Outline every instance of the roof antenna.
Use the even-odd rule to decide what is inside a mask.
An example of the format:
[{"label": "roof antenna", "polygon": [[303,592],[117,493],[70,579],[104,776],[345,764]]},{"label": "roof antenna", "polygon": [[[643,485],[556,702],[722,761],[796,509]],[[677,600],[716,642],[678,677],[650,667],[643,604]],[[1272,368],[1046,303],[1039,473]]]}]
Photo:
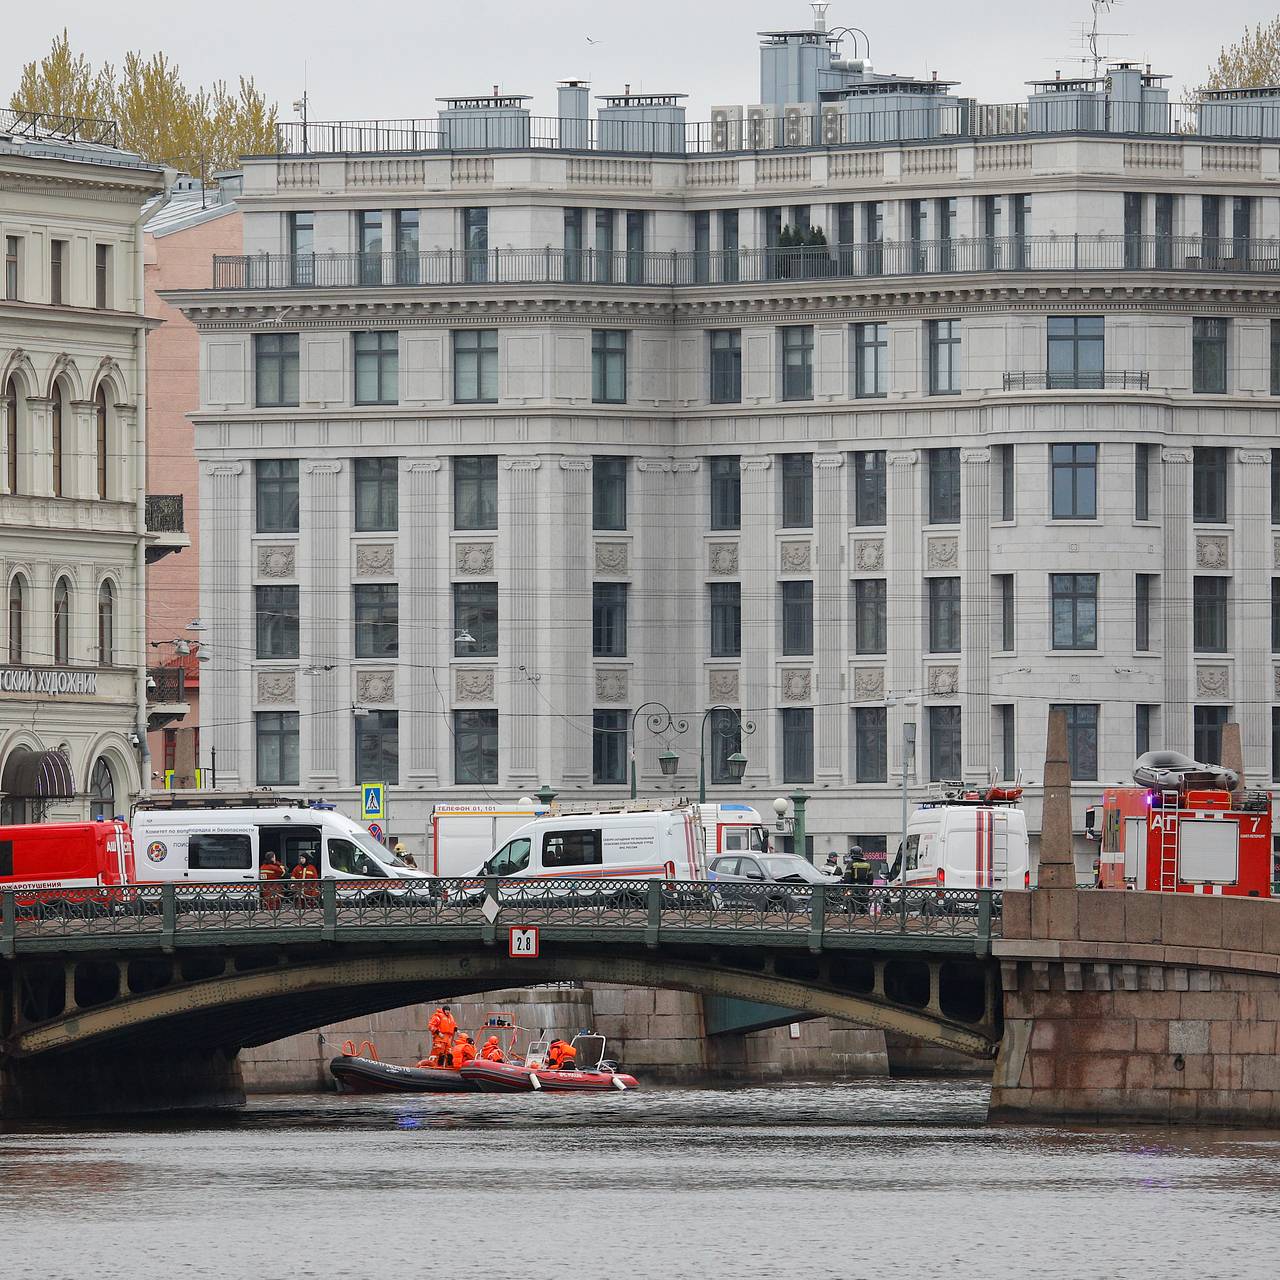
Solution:
[{"label": "roof antenna", "polygon": [[814,13],[814,27],[815,31],[822,32],[826,32],[826,24],[827,14],[830,7],[830,0],[826,2],[817,2],[811,3],[811,7]]}]

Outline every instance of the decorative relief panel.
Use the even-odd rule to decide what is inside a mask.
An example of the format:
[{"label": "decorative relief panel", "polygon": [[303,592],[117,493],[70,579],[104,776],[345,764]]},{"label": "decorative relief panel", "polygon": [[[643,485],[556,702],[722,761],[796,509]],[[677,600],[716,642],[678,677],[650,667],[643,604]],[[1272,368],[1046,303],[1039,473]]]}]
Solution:
[{"label": "decorative relief panel", "polygon": [[883,700],[885,696],[885,674],[883,668],[860,667],[855,669],[853,675],[853,701],[874,701]]},{"label": "decorative relief panel", "polygon": [[1275,693],[1274,696],[1277,700],[1280,700],[1280,667],[1275,667],[1273,676]]},{"label": "decorative relief panel", "polygon": [[792,702],[805,702],[811,700],[812,680],[811,670],[807,669],[783,669],[780,674],[781,696],[783,701]]},{"label": "decorative relief panel", "polygon": [[394,672],[390,671],[356,670],[356,701],[361,704],[383,704],[395,702],[395,683]]},{"label": "decorative relief panel", "polygon": [[1217,666],[1197,665],[1196,670],[1196,686],[1197,696],[1211,698],[1230,698],[1230,668],[1226,666]]},{"label": "decorative relief panel", "polygon": [[926,566],[928,570],[942,570],[955,569],[958,565],[958,539],[954,537],[940,537],[927,539]]},{"label": "decorative relief panel", "polygon": [[740,677],[738,670],[711,670],[708,674],[708,693],[712,701],[726,703],[732,706],[739,699]]},{"label": "decorative relief panel", "polygon": [[1196,564],[1198,568],[1209,569],[1226,569],[1229,565],[1229,539],[1223,535],[1198,535],[1196,539]]},{"label": "decorative relief panel", "polygon": [[267,578],[291,578],[296,576],[296,547],[292,545],[258,545],[257,550],[257,576]]},{"label": "decorative relief panel", "polygon": [[811,544],[807,541],[788,541],[780,544],[780,571],[785,574],[807,573],[811,571]]},{"label": "decorative relief panel", "polygon": [[621,703],[627,701],[628,677],[626,669],[596,669],[595,676],[596,701],[604,703]]},{"label": "decorative relief panel", "polygon": [[257,703],[269,705],[291,705],[296,703],[296,671],[260,671],[257,675]]},{"label": "decorative relief panel", "polygon": [[1273,539],[1273,567],[1280,569],[1280,536]]},{"label": "decorative relief panel", "polygon": [[940,666],[929,668],[928,677],[928,691],[931,696],[940,697],[952,697],[957,695],[959,683],[959,668],[955,666]]},{"label": "decorative relief panel", "polygon": [[711,574],[716,575],[732,576],[738,574],[739,550],[737,543],[711,543],[709,547],[709,564]]},{"label": "decorative relief panel", "polygon": [[463,576],[485,576],[494,574],[495,550],[493,542],[458,542],[454,547],[456,573]]},{"label": "decorative relief panel", "polygon": [[596,542],[595,547],[595,566],[598,573],[621,575],[628,573],[629,557],[629,548],[626,542]]},{"label": "decorative relief panel", "polygon": [[884,539],[864,540],[854,541],[853,558],[855,571],[866,572],[873,572],[882,570],[884,566]]},{"label": "decorative relief panel", "polygon": [[460,668],[455,671],[455,702],[493,702],[495,695],[495,671],[491,668]]},{"label": "decorative relief panel", "polygon": [[394,576],[395,571],[395,551],[394,544],[357,544],[355,551],[355,576],[370,577]]}]

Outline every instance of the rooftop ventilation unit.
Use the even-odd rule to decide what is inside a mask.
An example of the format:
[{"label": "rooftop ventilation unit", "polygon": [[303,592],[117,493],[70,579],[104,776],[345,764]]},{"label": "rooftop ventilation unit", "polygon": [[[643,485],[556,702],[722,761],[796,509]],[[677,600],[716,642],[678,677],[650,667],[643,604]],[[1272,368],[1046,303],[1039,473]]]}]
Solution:
[{"label": "rooftop ventilation unit", "polygon": [[784,105],[782,116],[782,146],[787,147],[803,147],[811,145],[813,141],[813,108],[807,104],[793,104]]},{"label": "rooftop ventilation unit", "polygon": [[747,106],[745,114],[745,132],[744,141],[746,149],[756,151],[773,149],[776,145],[777,121],[774,108],[770,105],[760,104]]},{"label": "rooftop ventilation unit", "polygon": [[826,103],[821,106],[820,122],[821,142],[823,146],[838,146],[845,142],[844,119],[844,113],[838,104]]},{"label": "rooftop ventilation unit", "polygon": [[743,119],[743,108],[739,106],[721,106],[711,108],[710,146],[712,151],[719,152],[737,151],[742,149]]},{"label": "rooftop ventilation unit", "polygon": [[628,84],[623,94],[604,96],[598,114],[597,140],[599,149],[607,151],[665,154],[682,154],[685,150],[685,109],[681,102],[687,94],[633,94]]},{"label": "rooftop ventilation unit", "polygon": [[530,100],[527,95],[502,95],[495,84],[490,96],[436,99],[444,105],[439,112],[440,146],[442,150],[478,150],[524,148],[530,147],[530,111],[523,104]]}]

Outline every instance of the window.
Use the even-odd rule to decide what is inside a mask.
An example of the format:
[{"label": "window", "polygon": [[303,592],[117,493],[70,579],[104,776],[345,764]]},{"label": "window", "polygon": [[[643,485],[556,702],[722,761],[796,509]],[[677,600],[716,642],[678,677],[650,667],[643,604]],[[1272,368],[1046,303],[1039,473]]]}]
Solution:
[{"label": "window", "polygon": [[955,394],[960,392],[960,322],[956,320],[937,320],[928,322],[929,380],[929,394]]},{"label": "window", "polygon": [[1174,196],[1170,194],[1157,194],[1154,198],[1154,267],[1159,270],[1170,270],[1173,264],[1173,244]]},{"label": "window", "polygon": [[860,527],[876,527],[885,525],[887,504],[886,455],[884,450],[856,451],[853,456],[854,490],[854,514],[855,524]]},{"label": "window", "polygon": [[1280,652],[1280,579],[1272,578],[1271,583],[1271,649],[1273,653]]},{"label": "window", "polygon": [[105,387],[101,384],[94,396],[95,452],[96,490],[99,500],[106,500],[109,495],[109,447],[108,418]]},{"label": "window", "polygon": [[1193,710],[1193,746],[1194,758],[1199,761],[1217,763],[1222,760],[1222,731],[1229,718],[1231,708],[1223,706],[1195,706]]},{"label": "window", "polygon": [[710,778],[713,785],[741,785],[742,778],[734,778],[729,757],[742,751],[742,731],[740,709],[733,709],[732,715],[721,712],[711,716],[708,731],[710,755]]},{"label": "window", "polygon": [[315,284],[314,233],[314,213],[309,211],[293,211],[286,214],[286,225],[293,285],[302,287]]},{"label": "window", "polygon": [[928,451],[928,515],[930,524],[958,524],[961,517],[960,469],[960,449],[932,449]]},{"label": "window", "polygon": [[627,332],[619,330],[594,330],[592,340],[592,397],[594,403],[625,403],[627,388]]},{"label": "window", "polygon": [[11,665],[18,665],[24,662],[25,647],[24,642],[25,614],[25,580],[18,574],[10,582],[8,597],[8,660]]},{"label": "window", "polygon": [[1193,448],[1193,520],[1198,523],[1225,523],[1228,518],[1228,449],[1215,447]]},{"label": "window", "polygon": [[496,529],[498,525],[497,480],[497,457],[455,457],[453,461],[453,486],[454,528],[460,530]]},{"label": "window", "polygon": [[471,710],[453,712],[454,772],[456,784],[496,784],[498,780],[498,712],[494,710]]},{"label": "window", "polygon": [[1011,445],[997,446],[996,454],[999,482],[999,520],[1011,522],[1016,518],[1015,495],[1015,446]]},{"label": "window", "polygon": [[68,250],[68,242],[53,238],[50,242],[50,303],[58,306],[65,302],[64,289],[64,271],[67,264]]},{"label": "window", "polygon": [[888,389],[888,325],[880,323],[866,323],[853,325],[855,359],[854,370],[854,395],[858,398],[877,398],[886,396]]},{"label": "window", "polygon": [[1060,710],[1065,713],[1067,725],[1067,741],[1070,776],[1072,780],[1094,780],[1098,778],[1098,729],[1099,707],[1094,704],[1066,704],[1051,706],[1050,710]]},{"label": "window", "polygon": [[259,786],[297,785],[299,781],[299,712],[260,712],[255,714],[256,748],[256,781]]},{"label": "window", "polygon": [[1051,574],[1052,648],[1056,650],[1093,650],[1097,649],[1097,574]]},{"label": "window", "polygon": [[1028,261],[1028,237],[1030,233],[1032,197],[1028,194],[1009,196],[1012,218],[1012,234],[1013,238],[1011,266],[1015,269],[1025,269]]},{"label": "window", "polygon": [[50,439],[52,478],[52,488],[54,496],[64,496],[64,393],[61,383],[54,386],[50,407],[51,421]]},{"label": "window", "polygon": [[624,457],[608,456],[595,456],[593,460],[592,487],[592,526],[594,530],[615,531],[625,530],[627,526],[627,495],[628,459]]},{"label": "window", "polygon": [[1227,320],[1223,318],[1194,318],[1192,338],[1192,389],[1194,393],[1225,394],[1227,375]]},{"label": "window", "polygon": [[99,757],[93,767],[90,782],[90,819],[95,820],[111,820],[118,812],[115,802],[115,785],[111,769],[105,758]]},{"label": "window", "polygon": [[110,582],[104,581],[99,587],[97,612],[98,634],[98,665],[106,667],[114,665],[114,593]]},{"label": "window", "polygon": [[1280,781],[1280,707],[1273,707],[1271,715],[1272,723],[1272,760],[1271,777],[1273,781]]},{"label": "window", "polygon": [[1135,704],[1135,758],[1145,754],[1152,749],[1152,743],[1155,739],[1154,733],[1159,707],[1151,704]]},{"label": "window", "polygon": [[782,782],[787,783],[813,783],[813,710],[809,708],[789,708],[781,711],[782,729]]},{"label": "window", "polygon": [[356,532],[395,531],[398,527],[398,458],[358,458],[353,463],[354,485],[355,527]]},{"label": "window", "polygon": [[579,829],[546,832],[543,838],[542,860],[544,868],[598,865],[602,864],[602,832],[598,829]]},{"label": "window", "polygon": [[494,329],[477,330],[457,330],[453,332],[454,384],[454,400],[458,403],[496,403],[498,399],[498,331]]},{"label": "window", "polygon": [[245,834],[225,833],[203,833],[190,835],[188,842],[188,866],[193,870],[247,870],[253,867],[253,853],[251,836]]},{"label": "window", "polygon": [[1155,575],[1140,573],[1135,575],[1135,651],[1140,652],[1148,652],[1152,649],[1151,638],[1151,608]]},{"label": "window", "polygon": [[420,238],[420,214],[418,210],[402,210],[395,211],[394,218],[395,253],[395,283],[403,285],[418,284],[421,277],[421,261],[419,256]]},{"label": "window", "polygon": [[490,657],[498,655],[499,603],[497,583],[456,583],[453,587],[453,607],[454,649],[456,657]]},{"label": "window", "polygon": [[53,660],[55,665],[67,665],[70,659],[70,625],[71,605],[70,588],[66,578],[60,578],[55,585],[53,615]]},{"label": "window", "polygon": [[355,716],[356,782],[380,781],[389,785],[397,785],[399,781],[398,713],[394,710],[370,710],[367,714]]},{"label": "window", "polygon": [[1098,447],[1092,444],[1055,444],[1050,446],[1052,513],[1053,519],[1095,519],[1097,515],[1096,495]]},{"label": "window", "polygon": [[996,742],[995,746],[997,758],[1000,762],[1000,778],[1013,781],[1017,775],[1015,722],[1016,724],[1015,706],[1011,704],[999,704],[992,707]]},{"label": "window", "polygon": [[594,710],[593,715],[593,785],[621,785],[626,783],[626,755],[628,722],[628,713],[624,710]]},{"label": "window", "polygon": [[736,456],[711,457],[709,468],[710,500],[710,528],[715,531],[740,529],[741,491],[740,458]]},{"label": "window", "polygon": [[887,652],[886,600],[887,596],[887,579],[858,579],[853,584],[855,653],[860,654],[882,654]]},{"label": "window", "polygon": [[398,584],[358,584],[353,587],[355,642],[355,658],[385,658],[398,656]]},{"label": "window", "polygon": [[888,779],[887,738],[887,713],[884,707],[854,708],[853,716],[854,760],[854,778],[859,783],[885,783]]},{"label": "window", "polygon": [[382,283],[382,256],[383,248],[381,211],[361,211],[356,214],[357,247],[359,255],[360,283],[364,285],[374,285]]},{"label": "window", "polygon": [[1270,495],[1271,525],[1280,525],[1280,449],[1271,449],[1270,454]]},{"label": "window", "polygon": [[584,221],[584,210],[580,207],[566,207],[563,211],[564,253],[564,280],[569,283],[577,283],[583,279]]},{"label": "window", "polygon": [[255,586],[256,656],[260,659],[298,658],[299,654],[299,589],[297,585],[285,586]]},{"label": "window", "polygon": [[781,455],[781,524],[783,528],[810,528],[813,523],[813,494],[812,455],[795,453]]},{"label": "window", "polygon": [[[20,491],[19,459],[18,400],[17,386],[14,380],[10,378],[5,387],[3,405],[4,419],[5,474],[8,492],[12,494]],[[1275,465],[1273,461],[1273,477],[1275,472]],[[1273,494],[1276,486],[1273,480]]]},{"label": "window", "polygon": [[646,216],[644,210],[627,210],[625,214],[626,258],[626,283],[631,284],[641,284],[645,282]]},{"label": "window", "polygon": [[961,581],[959,577],[939,577],[927,579],[928,609],[928,653],[950,653],[959,652],[961,648]]},{"label": "window", "polygon": [[1270,326],[1269,361],[1270,383],[1270,392],[1274,395],[1280,395],[1280,320],[1271,319]]},{"label": "window", "polygon": [[1016,648],[1015,615],[1015,579],[1013,574],[994,575],[993,579],[997,604],[997,612],[994,618],[994,648],[1000,652],[1013,652]]},{"label": "window", "polygon": [[1146,521],[1150,519],[1150,465],[1152,446],[1144,443],[1137,443],[1135,449],[1134,508],[1135,520]]},{"label": "window", "polygon": [[597,283],[611,283],[616,273],[614,262],[615,246],[615,211],[611,209],[597,209],[595,213],[595,279]]},{"label": "window", "polygon": [[709,653],[712,658],[738,657],[741,653],[741,588],[739,583],[717,583],[709,585],[710,644]]},{"label": "window", "polygon": [[109,245],[99,244],[95,246],[95,308],[102,310],[108,309],[110,305],[111,259],[111,249]]},{"label": "window", "polygon": [[1124,266],[1128,269],[1136,269],[1142,266],[1143,193],[1126,192],[1123,199]]},{"label": "window", "polygon": [[398,360],[399,336],[397,331],[380,331],[358,332],[353,335],[355,380],[354,397],[356,404],[396,404],[398,400]]},{"label": "window", "polygon": [[813,585],[811,581],[787,581],[780,584],[781,606],[782,651],[785,656],[801,656],[813,654]]},{"label": "window", "polygon": [[740,241],[739,236],[739,209],[725,209],[719,211],[721,239],[721,256],[722,282],[727,283],[736,283],[739,278],[739,267],[738,258]]},{"label": "window", "polygon": [[255,490],[256,532],[261,533],[295,533],[299,531],[299,498],[298,463],[296,459],[263,459],[255,462]]},{"label": "window", "polygon": [[710,234],[711,216],[710,211],[697,211],[690,214],[693,249],[693,283],[704,284],[710,280]]},{"label": "window", "polygon": [[814,331],[811,325],[794,325],[780,327],[781,361],[781,399],[785,401],[813,399],[813,355]]},{"label": "window", "polygon": [[627,583],[594,583],[592,599],[592,635],[593,657],[625,657],[627,652]]},{"label": "window", "polygon": [[255,398],[257,407],[296,407],[299,402],[299,337],[298,333],[266,334],[254,334]]},{"label": "window", "polygon": [[709,332],[710,355],[710,399],[712,403],[740,403],[742,396],[741,376],[742,372],[741,331],[734,329],[724,330],[713,330]]},{"label": "window", "polygon": [[1228,648],[1228,578],[1196,575],[1193,579],[1193,649],[1197,652],[1224,653]]},{"label": "window", "polygon": [[1047,386],[1052,389],[1096,389],[1104,386],[1105,355],[1104,318],[1099,316],[1048,317],[1047,326]]},{"label": "window", "polygon": [[6,236],[5,257],[5,300],[18,300],[19,288],[20,239],[16,236]]},{"label": "window", "polygon": [[962,759],[961,708],[957,706],[931,706],[926,708],[929,740],[929,768],[931,781],[958,781],[963,774]]}]

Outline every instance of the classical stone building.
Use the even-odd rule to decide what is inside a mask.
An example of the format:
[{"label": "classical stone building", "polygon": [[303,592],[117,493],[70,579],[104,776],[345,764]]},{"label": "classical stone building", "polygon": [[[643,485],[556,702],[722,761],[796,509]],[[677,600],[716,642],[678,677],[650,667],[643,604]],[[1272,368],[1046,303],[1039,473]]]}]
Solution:
[{"label": "classical stone building", "polygon": [[0,238],[5,260],[0,300],[0,383],[3,459],[0,469],[0,549],[5,597],[0,674],[0,783],[5,821],[96,816],[126,812],[151,773],[145,743],[148,722],[180,711],[181,690],[146,668],[144,586],[145,562],[186,542],[179,530],[152,530],[154,507],[145,492],[146,332],[142,290],[141,207],[164,186],[162,170],[117,147],[111,123],[0,111]]},{"label": "classical stone building", "polygon": [[[1021,104],[980,105],[941,82],[877,75],[820,29],[763,34],[761,102],[686,125],[680,95],[610,95],[590,120],[587,86],[565,82],[554,119],[538,119],[519,95],[452,99],[435,121],[284,126],[279,153],[244,160],[244,254],[216,262],[212,287],[169,295],[201,330],[202,396],[195,423],[202,503],[202,615],[211,626],[205,697],[222,785],[299,785],[352,805],[358,780],[391,781],[392,826],[419,845],[434,801],[517,797],[548,783],[565,798],[624,796],[632,719],[642,791],[696,788],[702,712],[719,703],[739,710],[754,732],[707,738],[710,792],[760,804],[802,785],[818,851],[884,842],[898,827],[904,721],[919,725],[913,784],[1024,773],[1034,827],[1048,707],[1068,707],[1078,807],[1127,774],[1137,753],[1159,745],[1214,756],[1223,721],[1240,718],[1251,777],[1277,770],[1274,575],[1280,572],[1277,399],[1280,383],[1280,99],[1266,91],[1223,92],[1192,108],[1169,103],[1159,75],[1118,65],[1103,79],[1043,83]],[[654,702],[691,724],[685,734],[648,732]],[[738,746],[749,759],[741,786],[729,785],[728,756]],[[657,769],[664,742],[681,755],[674,780]]]}]

